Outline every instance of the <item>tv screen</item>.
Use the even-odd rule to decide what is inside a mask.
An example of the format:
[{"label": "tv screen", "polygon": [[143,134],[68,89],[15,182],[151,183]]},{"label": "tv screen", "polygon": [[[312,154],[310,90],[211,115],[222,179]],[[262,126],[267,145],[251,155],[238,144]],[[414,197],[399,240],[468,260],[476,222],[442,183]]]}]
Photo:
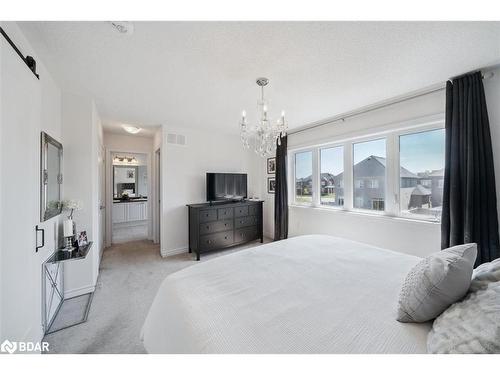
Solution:
[{"label": "tv screen", "polygon": [[207,197],[207,201],[236,200],[241,200],[247,198],[247,174],[223,173],[206,173]]}]

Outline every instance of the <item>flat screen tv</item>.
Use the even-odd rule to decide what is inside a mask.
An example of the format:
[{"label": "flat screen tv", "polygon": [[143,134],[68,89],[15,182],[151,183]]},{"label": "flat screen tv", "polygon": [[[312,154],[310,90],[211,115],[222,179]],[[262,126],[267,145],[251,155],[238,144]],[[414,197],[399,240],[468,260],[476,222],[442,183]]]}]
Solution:
[{"label": "flat screen tv", "polygon": [[247,174],[227,173],[206,173],[206,185],[207,201],[211,202],[214,201],[239,201],[247,198]]}]

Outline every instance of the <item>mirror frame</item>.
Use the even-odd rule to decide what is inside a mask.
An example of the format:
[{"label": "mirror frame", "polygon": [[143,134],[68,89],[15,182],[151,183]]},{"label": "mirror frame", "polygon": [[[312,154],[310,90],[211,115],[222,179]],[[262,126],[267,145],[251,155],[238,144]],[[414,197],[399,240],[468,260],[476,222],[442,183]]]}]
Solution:
[{"label": "mirror frame", "polygon": [[59,160],[58,183],[60,187],[59,190],[59,202],[61,202],[62,194],[62,186],[63,180],[62,176],[63,148],[62,144],[53,138],[45,132],[41,132],[41,142],[40,165],[40,221],[43,222],[62,213],[62,204],[60,204],[58,210],[46,218],[48,210],[47,209],[47,201],[48,187],[47,183],[48,175],[47,171],[48,165],[48,148],[49,144],[55,146],[59,151]]}]

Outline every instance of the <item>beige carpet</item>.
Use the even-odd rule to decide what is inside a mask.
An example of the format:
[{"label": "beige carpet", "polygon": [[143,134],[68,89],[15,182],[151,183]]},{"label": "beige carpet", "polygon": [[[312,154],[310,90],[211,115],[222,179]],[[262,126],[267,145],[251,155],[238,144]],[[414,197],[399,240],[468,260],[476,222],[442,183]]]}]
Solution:
[{"label": "beige carpet", "polygon": [[[141,329],[149,308],[161,283],[167,275],[189,266],[197,264],[189,253],[163,258],[159,254],[159,246],[149,241],[137,241],[110,246],[105,250],[101,264],[99,278],[87,322],[46,336],[44,340],[50,343],[50,353],[145,353],[139,336]],[[262,245],[257,241],[252,243],[222,251],[210,253],[201,257],[201,262],[220,256],[247,248]]]}]

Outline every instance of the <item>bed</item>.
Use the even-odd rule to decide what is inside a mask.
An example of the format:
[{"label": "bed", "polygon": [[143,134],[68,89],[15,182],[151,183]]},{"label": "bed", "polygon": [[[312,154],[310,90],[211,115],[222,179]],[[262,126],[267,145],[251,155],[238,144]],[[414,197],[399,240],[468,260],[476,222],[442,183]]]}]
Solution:
[{"label": "bed", "polygon": [[401,284],[410,269],[420,258],[334,237],[321,235],[307,235],[271,243],[226,255],[186,268],[167,277],[160,287],[145,321],[141,334],[145,349],[150,353],[425,353],[427,335],[431,327],[430,323],[401,323],[395,320],[396,305]]}]

